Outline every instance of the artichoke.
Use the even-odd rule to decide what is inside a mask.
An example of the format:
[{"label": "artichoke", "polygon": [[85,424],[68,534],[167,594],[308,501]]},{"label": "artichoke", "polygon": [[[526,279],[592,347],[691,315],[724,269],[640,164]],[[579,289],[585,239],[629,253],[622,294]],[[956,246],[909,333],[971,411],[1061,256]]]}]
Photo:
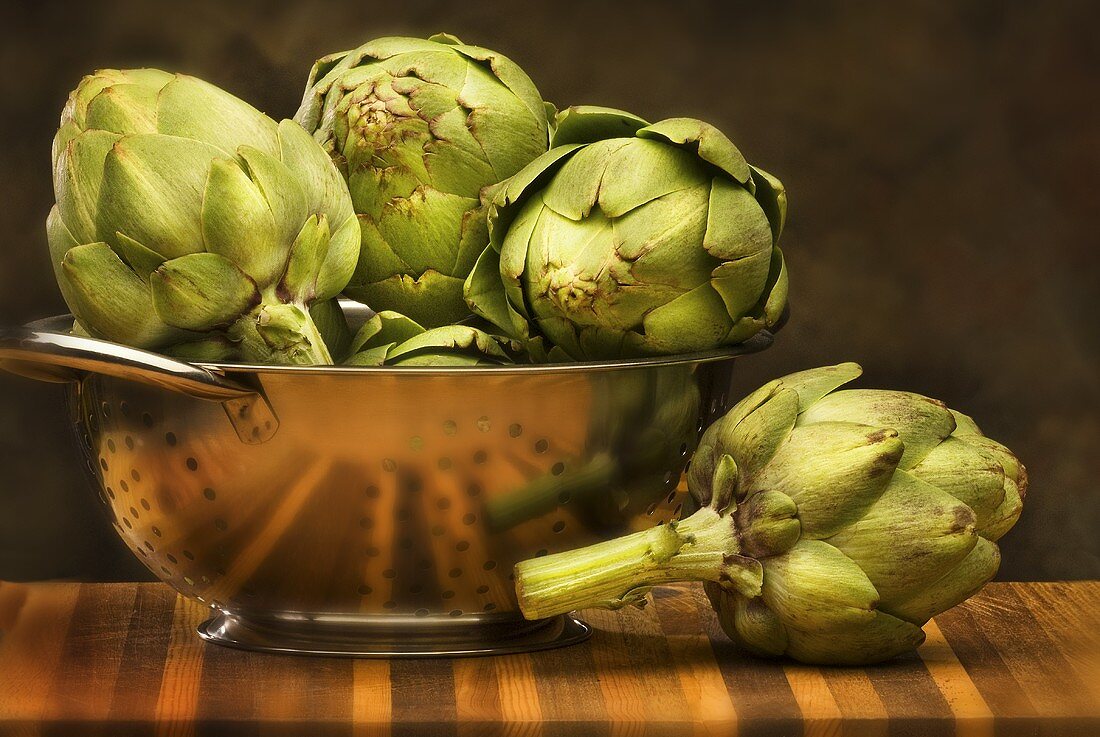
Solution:
[{"label": "artichoke", "polygon": [[496,52],[464,44],[448,34],[424,39],[390,37],[374,40],[352,51],[329,55],[317,61],[311,72],[304,98],[296,118],[328,151],[347,180],[362,227],[362,253],[346,294],[379,310],[400,311],[424,326],[435,327],[457,322],[470,315],[462,294],[463,282],[488,241],[485,218],[487,188],[511,176],[548,149],[548,126],[545,105],[533,83],[516,64]]},{"label": "artichoke", "polygon": [[289,120],[278,123],[229,93],[198,79],[152,69],[100,71],[83,79],[65,106],[53,147],[55,203],[47,222],[51,259],[60,288],[82,332],[122,343],[191,358],[241,360],[262,363],[329,364],[332,358],[309,314],[309,306],[332,299],[342,291],[352,273],[358,253],[359,227],[343,180],[321,147],[298,125]]},{"label": "artichoke", "polygon": [[701,121],[678,117],[653,124],[622,111],[576,106],[557,116],[551,150],[524,168],[496,192],[489,214],[490,246],[483,251],[464,288],[471,309],[517,340],[549,341],[551,358],[583,360],[652,354],[690,353],[741,342],[778,322],[786,305],[787,277],[782,254],[776,244],[783,228],[788,201],[778,179],[749,164],[731,141],[717,129]]},{"label": "artichoke", "polygon": [[993,577],[999,566],[998,540],[1018,520],[1027,483],[1026,470],[1007,448],[982,435],[971,419],[921,395],[893,391],[836,389],[861,374],[855,363],[797,373],[769,383],[740,402],[705,432],[688,472],[689,489],[702,508],[684,520],[585,548],[520,563],[516,568],[516,587],[522,611],[532,619],[587,606],[615,607],[642,601],[649,586],[672,581],[703,580],[726,634],[750,653],[822,664],[866,664],[885,660],[916,647],[925,639],[921,627],[928,619],[968,598]]},{"label": "artichoke", "polygon": [[506,348],[500,339],[474,326],[457,324],[427,329],[406,316],[390,311],[383,311],[372,316],[360,329],[350,343],[352,355],[346,364],[361,366],[464,366],[505,364],[514,363],[513,357],[518,349],[512,345]]}]

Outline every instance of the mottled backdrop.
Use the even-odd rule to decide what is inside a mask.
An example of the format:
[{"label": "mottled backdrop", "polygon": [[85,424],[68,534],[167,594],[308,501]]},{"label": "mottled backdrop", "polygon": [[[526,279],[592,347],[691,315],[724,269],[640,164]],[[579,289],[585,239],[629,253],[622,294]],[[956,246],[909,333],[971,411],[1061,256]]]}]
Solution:
[{"label": "mottled backdrop", "polygon": [[[0,234],[0,322],[17,323],[64,310],[49,271],[43,223],[51,203],[49,144],[66,94],[84,73],[97,67],[154,64],[199,75],[248,99],[276,118],[293,114],[313,58],[391,32],[423,35],[443,29],[511,56],[528,70],[546,98],[558,104],[595,103],[626,108],[652,119],[675,115],[702,116],[727,131],[748,155],[782,177],[791,192],[791,221],[783,240],[792,276],[792,319],[774,350],[744,362],[739,381],[743,390],[790,370],[849,359],[863,363],[869,384],[929,393],[977,417],[987,432],[1015,449],[1031,469],[1032,486],[1022,521],[1004,543],[1003,579],[1100,578],[1100,507],[1095,479],[1100,455],[1097,304],[1100,189],[1100,74],[1096,37],[1100,5],[1087,2],[839,3],[613,2],[255,2],[134,2],[5,4],[0,16]],[[128,577],[146,575],[115,540],[74,460],[57,387],[0,377],[0,579],[55,576]]]}]

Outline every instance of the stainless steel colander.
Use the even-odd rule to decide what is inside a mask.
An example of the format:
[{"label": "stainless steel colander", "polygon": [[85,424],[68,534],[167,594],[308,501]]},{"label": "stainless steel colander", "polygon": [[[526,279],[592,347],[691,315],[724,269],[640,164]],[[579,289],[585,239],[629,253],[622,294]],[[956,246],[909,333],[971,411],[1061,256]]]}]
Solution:
[{"label": "stainless steel colander", "polygon": [[[688,501],[678,482],[703,426],[725,410],[734,357],[770,346],[768,333],[730,350],[695,356],[548,366],[432,368],[289,367],[193,364],[67,333],[72,318],[59,317],[0,335],[0,365],[19,374],[68,383],[73,423],[83,455],[116,530],[152,572],[183,595],[211,606],[212,616],[198,632],[212,642],[258,650],[386,657],[501,653],[552,647],[582,640],[589,629],[571,617],[527,623],[518,612],[511,579],[512,566],[521,559],[580,546],[679,517]],[[349,305],[352,320],[366,318]]]}]

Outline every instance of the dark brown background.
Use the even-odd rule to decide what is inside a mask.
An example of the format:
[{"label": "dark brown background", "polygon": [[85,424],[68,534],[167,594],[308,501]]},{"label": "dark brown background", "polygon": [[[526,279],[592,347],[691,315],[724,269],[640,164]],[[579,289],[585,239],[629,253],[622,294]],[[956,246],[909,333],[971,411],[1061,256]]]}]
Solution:
[{"label": "dark brown background", "polygon": [[[784,242],[791,268],[793,318],[774,350],[742,364],[739,383],[744,392],[781,373],[829,362],[857,360],[866,368],[866,385],[906,388],[935,396],[977,417],[986,432],[1015,449],[1031,469],[1032,487],[1022,521],[1004,542],[1003,579],[1100,578],[1100,506],[1096,481],[1099,449],[1097,210],[1100,206],[1100,69],[1096,45],[1100,5],[1087,2],[845,3],[613,2],[443,2],[153,3],[133,1],[99,4],[38,2],[1,11],[0,118],[0,323],[16,323],[64,311],[48,266],[43,223],[52,201],[48,148],[64,98],[82,74],[97,67],[155,64],[205,77],[280,118],[293,115],[312,59],[390,32],[423,35],[443,29],[511,56],[531,74],[544,96],[558,104],[597,103],[630,109],[650,119],[690,114],[718,124],[756,161],[783,178],[791,194],[791,220]],[[145,576],[116,541],[82,478],[65,430],[59,389],[3,376],[0,386],[0,578]]]}]

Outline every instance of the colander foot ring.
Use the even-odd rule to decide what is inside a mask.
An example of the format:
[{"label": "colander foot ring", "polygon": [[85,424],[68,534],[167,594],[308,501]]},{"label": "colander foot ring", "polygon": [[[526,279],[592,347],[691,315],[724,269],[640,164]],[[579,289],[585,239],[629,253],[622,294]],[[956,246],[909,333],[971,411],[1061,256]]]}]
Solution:
[{"label": "colander foot ring", "polygon": [[577,644],[589,638],[593,630],[584,622],[566,614],[537,622],[503,621],[493,627],[481,624],[464,633],[456,631],[445,634],[429,631],[422,634],[403,628],[400,632],[369,625],[353,627],[316,626],[318,622],[274,623],[250,620],[233,613],[223,611],[199,625],[196,631],[203,640],[222,646],[250,651],[317,656],[366,658],[419,658],[500,655],[545,650]]}]

